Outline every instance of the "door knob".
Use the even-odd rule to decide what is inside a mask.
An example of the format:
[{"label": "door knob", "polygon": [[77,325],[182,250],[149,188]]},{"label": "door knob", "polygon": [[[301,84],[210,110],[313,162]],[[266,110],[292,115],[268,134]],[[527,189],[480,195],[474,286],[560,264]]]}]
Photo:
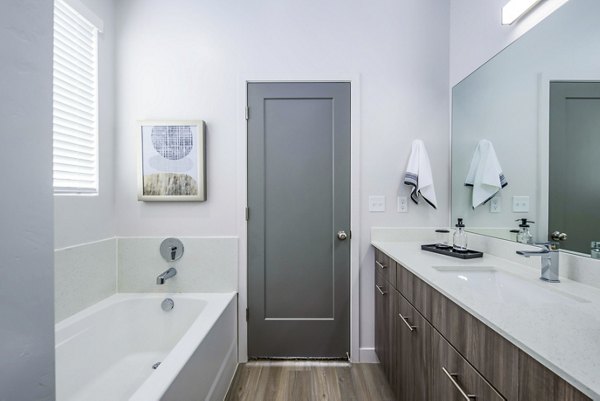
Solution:
[{"label": "door knob", "polygon": [[551,239],[555,241],[563,241],[567,240],[568,237],[566,233],[562,233],[558,231],[556,231],[551,234]]},{"label": "door knob", "polygon": [[345,231],[341,230],[342,231],[338,231],[337,236],[339,240],[346,240],[348,236]]}]

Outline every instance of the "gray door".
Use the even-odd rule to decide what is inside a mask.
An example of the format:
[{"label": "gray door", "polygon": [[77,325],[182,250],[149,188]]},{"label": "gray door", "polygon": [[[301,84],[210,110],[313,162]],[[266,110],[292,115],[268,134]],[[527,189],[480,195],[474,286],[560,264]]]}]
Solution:
[{"label": "gray door", "polygon": [[350,83],[250,83],[248,87],[248,205],[249,209],[248,232],[248,353],[251,358],[269,357],[344,358],[349,350],[350,281],[350,239],[338,239],[338,231],[344,231],[349,237],[350,223]]},{"label": "gray door", "polygon": [[600,211],[598,207],[600,197],[600,82],[553,82],[550,86],[550,149],[549,232],[560,231],[568,234],[568,239],[561,244],[560,248],[590,254],[590,241],[600,241]]}]

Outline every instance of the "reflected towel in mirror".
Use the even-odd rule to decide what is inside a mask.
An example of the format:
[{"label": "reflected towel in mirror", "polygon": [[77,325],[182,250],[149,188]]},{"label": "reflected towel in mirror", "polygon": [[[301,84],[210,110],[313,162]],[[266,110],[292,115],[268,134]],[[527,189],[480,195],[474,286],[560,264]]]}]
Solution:
[{"label": "reflected towel in mirror", "polygon": [[488,140],[480,140],[474,153],[466,180],[464,185],[473,187],[472,200],[472,205],[473,209],[485,203],[492,198],[503,188],[508,184],[498,160],[493,144]]},{"label": "reflected towel in mirror", "polygon": [[418,197],[422,196],[425,201],[435,209],[437,209],[437,202],[432,175],[432,172],[428,155],[424,144],[422,140],[414,140],[412,143],[412,148],[405,174],[404,180],[404,184],[411,186],[411,198],[415,204],[418,204]]}]

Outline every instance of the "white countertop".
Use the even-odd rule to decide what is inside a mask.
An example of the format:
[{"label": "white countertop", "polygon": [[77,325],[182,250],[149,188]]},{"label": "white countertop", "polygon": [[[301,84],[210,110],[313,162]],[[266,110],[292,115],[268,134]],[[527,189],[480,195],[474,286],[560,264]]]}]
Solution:
[{"label": "white countertop", "polygon": [[[432,287],[456,303],[544,365],[596,401],[600,401],[600,289],[562,278],[560,283],[547,283],[539,279],[540,270],[487,254],[482,258],[467,260],[458,259],[421,250],[421,243],[373,241],[372,245],[384,252]],[[480,281],[478,277],[458,272],[438,271],[434,266],[449,269],[459,266],[482,266],[491,267],[495,270],[494,277],[483,275],[484,279]]]}]

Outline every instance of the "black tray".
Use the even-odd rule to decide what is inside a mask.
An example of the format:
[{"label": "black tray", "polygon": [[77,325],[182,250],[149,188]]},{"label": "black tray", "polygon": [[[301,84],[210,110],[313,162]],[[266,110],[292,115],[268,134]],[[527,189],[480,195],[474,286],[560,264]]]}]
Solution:
[{"label": "black tray", "polygon": [[483,253],[478,251],[468,250],[463,252],[455,251],[452,247],[446,248],[440,248],[435,244],[429,244],[425,245],[421,245],[421,249],[427,251],[458,258],[464,259],[468,259],[479,258],[483,257]]}]

